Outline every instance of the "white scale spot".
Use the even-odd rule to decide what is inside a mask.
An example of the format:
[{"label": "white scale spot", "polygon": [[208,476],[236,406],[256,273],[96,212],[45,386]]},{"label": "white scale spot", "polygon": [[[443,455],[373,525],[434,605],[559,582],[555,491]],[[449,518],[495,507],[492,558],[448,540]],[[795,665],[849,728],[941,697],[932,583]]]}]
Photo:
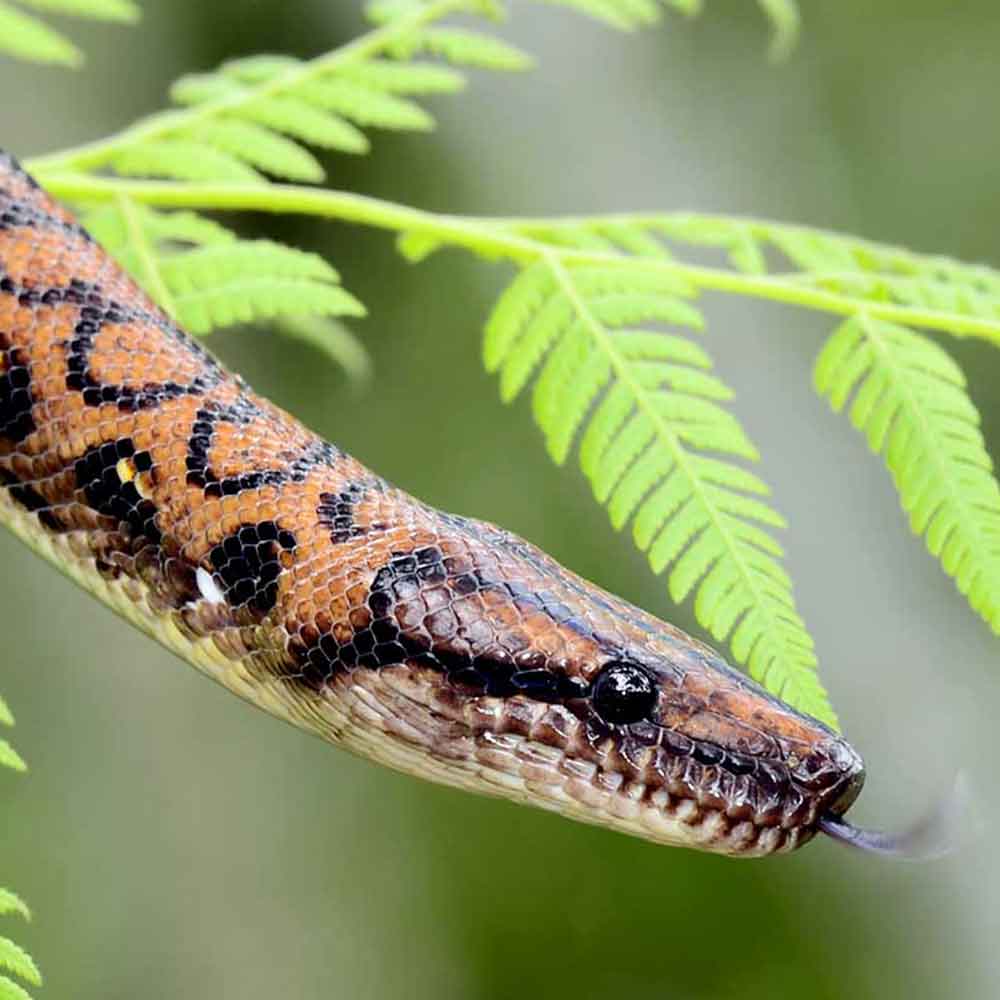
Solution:
[{"label": "white scale spot", "polygon": [[223,593],[215,581],[212,575],[207,571],[203,567],[199,566],[196,571],[196,579],[198,587],[203,599],[213,604],[224,603],[225,597]]}]

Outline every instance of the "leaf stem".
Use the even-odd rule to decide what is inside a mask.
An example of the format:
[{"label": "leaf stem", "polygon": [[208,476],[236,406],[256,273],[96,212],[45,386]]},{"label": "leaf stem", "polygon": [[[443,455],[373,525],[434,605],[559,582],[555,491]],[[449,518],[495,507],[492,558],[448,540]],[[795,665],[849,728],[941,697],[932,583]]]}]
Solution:
[{"label": "leaf stem", "polygon": [[130,243],[135,251],[143,283],[152,296],[171,317],[177,317],[176,306],[159,269],[153,252],[142,226],[134,200],[120,192],[115,198],[115,203],[122,217]]},{"label": "leaf stem", "polygon": [[[441,214],[355,193],[287,184],[235,184],[132,180],[53,170],[45,157],[24,164],[53,195],[70,200],[104,201],[123,195],[148,205],[214,210],[248,210],[309,215],[365,225],[400,233],[418,233],[440,243],[459,246],[483,256],[507,258],[525,264],[554,252],[564,264],[605,264],[633,260],[636,266],[666,272],[700,289],[789,304],[836,315],[852,316],[864,310],[869,316],[897,324],[981,338],[1000,345],[1000,320],[936,309],[905,306],[802,285],[798,274],[751,274],[725,269],[651,258],[635,259],[611,252],[560,247],[556,248],[515,231],[514,225],[528,227],[532,220],[495,219]],[[455,5],[463,0],[440,0]]]}]

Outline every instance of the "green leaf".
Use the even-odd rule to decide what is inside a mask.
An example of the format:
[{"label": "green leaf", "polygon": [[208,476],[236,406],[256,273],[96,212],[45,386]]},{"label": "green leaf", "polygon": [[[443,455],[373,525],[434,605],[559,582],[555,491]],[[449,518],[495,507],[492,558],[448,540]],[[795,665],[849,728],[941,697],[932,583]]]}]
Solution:
[{"label": "green leaf", "polygon": [[64,36],[47,26],[41,21],[20,11],[6,3],[0,1],[0,53],[4,53],[23,59],[37,62],[59,64],[74,67],[82,63],[83,56],[79,49]]},{"label": "green leaf", "polygon": [[191,333],[204,334],[217,327],[282,315],[293,315],[362,316],[365,311],[361,303],[341,287],[295,278],[237,278],[211,287],[174,295],[178,319]]},{"label": "green leaf", "polygon": [[320,280],[336,283],[339,279],[336,270],[319,255],[268,240],[239,240],[232,242],[214,244],[164,258],[160,270],[164,280],[170,289],[178,293],[208,288],[236,279],[254,277],[285,277]]},{"label": "green leaf", "polygon": [[15,721],[13,715],[5,701],[1,696],[0,699],[0,725],[13,726]]},{"label": "green leaf", "polygon": [[402,130],[428,130],[433,127],[433,119],[418,104],[362,83],[335,78],[307,81],[294,89],[295,96],[307,99],[311,103],[338,113],[360,125]]},{"label": "green leaf", "polygon": [[206,334],[221,326],[280,317],[289,319],[289,335],[313,341],[352,373],[364,368],[360,347],[350,348],[347,331],[339,332],[310,321],[332,316],[364,314],[364,306],[340,286],[337,271],[319,255],[268,240],[240,240],[221,225],[192,212],[160,212],[120,195],[116,200],[85,215],[85,220],[92,233],[163,309],[194,334]]},{"label": "green leaf", "polygon": [[303,61],[286,54],[259,54],[227,61],[221,65],[220,72],[225,76],[243,83],[255,84],[269,82],[291,70],[296,70],[303,66]]},{"label": "green leaf", "polygon": [[772,24],[773,33],[769,51],[770,58],[776,62],[787,58],[797,43],[800,27],[800,14],[795,0],[758,0],[759,5]]},{"label": "green leaf", "polygon": [[484,356],[488,370],[499,371],[503,399],[513,398],[534,376],[533,411],[554,460],[562,462],[579,434],[581,466],[617,528],[632,520],[634,538],[656,572],[667,571],[671,598],[679,602],[694,593],[697,619],[720,641],[728,639],[736,661],[747,665],[752,675],[794,706],[834,726],[837,720],[817,676],[813,643],[795,606],[788,578],[780,564],[781,548],[768,531],[784,521],[763,499],[767,486],[733,460],[757,455],[737,420],[716,402],[732,395],[724,384],[706,371],[711,362],[704,350],[683,337],[635,326],[653,320],[698,327],[701,315],[682,297],[688,293],[682,281],[637,261],[571,267],[553,251],[522,271],[501,297],[486,326]]},{"label": "green leaf", "polygon": [[122,175],[149,176],[194,181],[254,182],[263,180],[257,172],[233,156],[194,141],[178,139],[165,139],[145,142],[124,149],[115,155],[111,165]]},{"label": "green leaf", "polygon": [[370,59],[346,66],[339,74],[340,78],[389,94],[417,94],[452,93],[462,90],[467,82],[461,73],[447,66],[441,66],[428,62],[398,62],[382,59]]},{"label": "green leaf", "polygon": [[300,145],[271,130],[251,122],[222,118],[192,132],[192,137],[249,165],[277,177],[312,183],[321,182],[325,176],[323,168],[314,156]]},{"label": "green leaf", "polygon": [[863,315],[846,320],[825,344],[815,365],[815,387],[839,411],[851,400],[850,420],[866,436],[871,450],[884,455],[914,532],[924,536],[928,547],[977,613],[1000,635],[1000,491],[980,428],[980,417],[965,388],[964,375],[948,355],[926,335]]},{"label": "green leaf", "polygon": [[0,888],[0,916],[5,916],[13,914],[21,916],[24,919],[30,921],[31,917],[30,911],[25,903],[16,895],[8,890]]},{"label": "green leaf", "polygon": [[348,122],[314,107],[305,101],[290,97],[262,97],[251,101],[240,110],[243,115],[277,131],[312,144],[351,153],[363,153],[368,151],[369,143],[365,135]]},{"label": "green leaf", "polygon": [[4,969],[17,976],[32,985],[41,986],[42,982],[41,974],[32,958],[20,947],[8,939],[0,937],[0,969]]},{"label": "green leaf", "polygon": [[516,47],[485,34],[457,28],[429,28],[419,34],[419,44],[423,50],[457,64],[498,71],[516,71],[528,69],[534,64],[529,55]]},{"label": "green leaf", "polygon": [[0,767],[6,767],[19,772],[24,772],[28,769],[26,763],[7,741],[0,739]]},{"label": "green leaf", "polygon": [[45,11],[61,14],[106,21],[119,21],[132,24],[140,19],[141,9],[129,0],[19,0],[20,4]]},{"label": "green leaf", "polygon": [[[31,61],[77,67],[83,62],[83,54],[70,40],[38,18],[0,0],[0,53]],[[128,0],[19,0],[20,4],[44,12],[108,21],[133,22],[139,18],[140,9]]]},{"label": "green leaf", "polygon": [[0,975],[0,1000],[33,1000],[25,989],[5,976]]}]

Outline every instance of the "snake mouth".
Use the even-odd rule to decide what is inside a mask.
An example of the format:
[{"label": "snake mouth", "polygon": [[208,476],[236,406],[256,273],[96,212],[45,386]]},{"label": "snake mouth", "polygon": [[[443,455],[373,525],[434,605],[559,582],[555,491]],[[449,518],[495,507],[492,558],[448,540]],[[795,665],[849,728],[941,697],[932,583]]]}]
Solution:
[{"label": "snake mouth", "polygon": [[359,672],[334,682],[353,715],[369,733],[375,724],[385,732],[382,743],[367,741],[361,752],[391,766],[443,783],[524,803],[665,844],[680,845],[738,857],[757,857],[794,849],[813,838],[823,817],[841,815],[857,796],[864,778],[859,755],[832,733],[809,746],[786,752],[770,743],[766,755],[737,750],[652,723],[623,726],[604,725],[581,706],[549,704],[521,697],[464,697],[429,671],[400,667],[374,672]]},{"label": "snake mouth", "polygon": [[826,822],[842,815],[857,798],[865,777],[859,757],[831,752],[838,765],[815,773],[816,761],[794,763],[730,753],[709,742],[695,742],[669,730],[607,733],[595,739],[592,727],[571,728],[564,739],[551,739],[554,719],[564,721],[558,707],[532,708],[533,725],[511,725],[509,703],[500,710],[507,723],[499,730],[481,732],[473,738],[473,757],[484,780],[504,795],[513,791],[538,805],[662,843],[691,847],[737,857],[758,857],[792,850],[810,841]]}]

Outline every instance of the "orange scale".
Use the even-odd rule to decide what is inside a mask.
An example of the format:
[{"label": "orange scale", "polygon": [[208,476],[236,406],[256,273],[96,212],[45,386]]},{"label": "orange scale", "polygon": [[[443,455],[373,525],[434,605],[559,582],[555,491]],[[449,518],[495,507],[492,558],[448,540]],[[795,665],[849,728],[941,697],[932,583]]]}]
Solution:
[{"label": "orange scale", "polygon": [[277,521],[278,517],[278,509],[277,505],[273,499],[264,499],[258,505],[258,513],[261,520]]},{"label": "orange scale", "polygon": [[221,512],[223,521],[231,524],[234,518],[238,524],[240,513],[240,501],[238,497],[230,495],[231,496],[225,496],[216,501]]},{"label": "orange scale", "polygon": [[185,526],[188,532],[194,535],[202,535],[206,533],[209,526],[209,518],[205,508],[196,508],[190,513]]},{"label": "orange scale", "polygon": [[[233,534],[241,528],[246,522],[240,515],[238,509],[231,512],[224,512],[218,523],[221,529],[220,537],[224,537]],[[210,526],[205,529],[207,534],[213,534]]]}]

